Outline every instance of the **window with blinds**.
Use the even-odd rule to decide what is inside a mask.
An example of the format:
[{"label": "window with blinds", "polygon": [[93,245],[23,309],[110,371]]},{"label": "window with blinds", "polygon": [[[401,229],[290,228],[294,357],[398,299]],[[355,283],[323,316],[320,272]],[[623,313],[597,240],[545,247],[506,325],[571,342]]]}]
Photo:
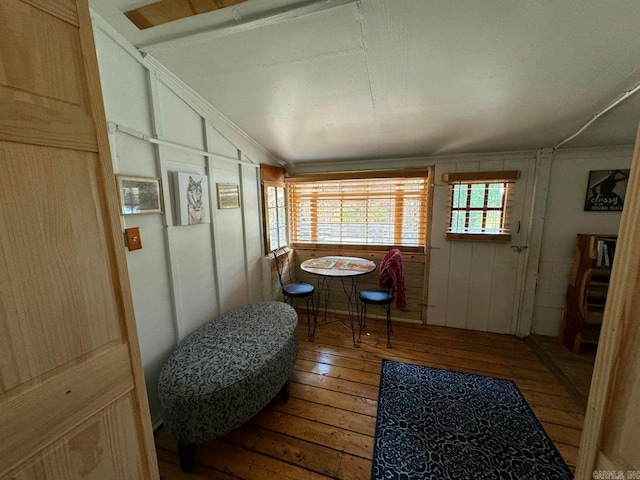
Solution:
[{"label": "window with blinds", "polygon": [[447,234],[447,238],[454,239],[507,241],[511,240],[510,219],[513,181],[521,176],[519,171],[509,171],[505,172],[477,172],[450,174],[442,174],[443,181],[449,183],[449,208]]},{"label": "window with blinds", "polygon": [[426,176],[405,178],[379,178],[301,181],[288,182],[291,239],[292,244],[323,244],[401,246],[420,246],[425,244],[427,183]]}]

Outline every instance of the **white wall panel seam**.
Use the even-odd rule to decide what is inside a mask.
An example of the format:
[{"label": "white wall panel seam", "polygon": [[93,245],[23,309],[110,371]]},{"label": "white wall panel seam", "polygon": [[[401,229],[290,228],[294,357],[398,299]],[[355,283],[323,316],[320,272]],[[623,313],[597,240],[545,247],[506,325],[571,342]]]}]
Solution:
[{"label": "white wall panel seam", "polygon": [[[246,212],[247,210],[245,194],[245,182],[242,169],[242,165],[238,165],[239,190],[242,222],[242,233],[244,261],[245,285],[249,286],[251,284],[250,280],[249,263],[249,256],[247,238],[247,219]],[[253,292],[251,292],[249,298],[252,298]]]},{"label": "white wall panel seam", "polygon": [[[216,195],[215,188],[214,168],[213,164],[214,160],[213,156],[207,155],[205,161],[206,174],[209,180],[208,184],[209,190],[209,205],[211,221],[210,225],[211,237],[212,241],[211,243],[213,263],[212,267],[215,281],[215,297],[216,301],[217,315],[221,315],[221,302],[219,262],[218,252],[220,251],[215,232],[215,227],[217,223]],[[209,128],[214,128],[203,118],[204,138],[205,150],[211,150],[211,137]]]},{"label": "white wall panel seam", "polygon": [[[170,192],[170,185],[171,181],[166,166],[166,160],[165,149],[167,148],[157,144],[155,146],[157,167],[157,171],[159,175],[162,186],[163,195],[165,243],[165,254],[167,259],[169,287],[170,288],[175,344],[177,346],[182,338],[180,334],[183,321],[183,313],[181,304],[178,300],[180,297],[180,286],[176,261],[172,254],[175,244],[173,236],[173,213]],[[154,132],[162,131],[161,113],[161,107],[158,92],[158,83],[153,74],[149,72],[149,82],[148,80],[152,124]]]}]

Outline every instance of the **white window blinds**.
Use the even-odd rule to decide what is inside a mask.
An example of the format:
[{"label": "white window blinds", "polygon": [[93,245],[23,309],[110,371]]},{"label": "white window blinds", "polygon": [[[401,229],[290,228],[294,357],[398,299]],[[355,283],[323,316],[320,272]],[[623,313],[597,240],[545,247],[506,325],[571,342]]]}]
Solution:
[{"label": "white window blinds", "polygon": [[406,178],[380,178],[324,180],[298,182],[294,181],[288,182],[291,236],[292,244],[342,244],[416,246],[424,245],[426,226],[426,203],[427,181],[426,176]]}]

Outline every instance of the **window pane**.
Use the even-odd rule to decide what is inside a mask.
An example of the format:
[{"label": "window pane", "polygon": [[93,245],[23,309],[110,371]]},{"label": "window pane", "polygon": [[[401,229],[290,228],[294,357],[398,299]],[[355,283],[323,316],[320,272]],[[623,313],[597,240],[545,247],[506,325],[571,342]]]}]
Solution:
[{"label": "window pane", "polygon": [[267,186],[267,204],[268,208],[272,208],[276,207],[276,196],[275,187],[271,186]]},{"label": "window pane", "polygon": [[277,228],[278,224],[277,222],[276,209],[274,208],[270,208],[268,209],[269,223],[269,230],[273,230],[273,229]]},{"label": "window pane", "polygon": [[277,226],[282,227],[286,227],[286,211],[284,207],[279,207],[277,210]]},{"label": "window pane", "polygon": [[465,212],[459,211],[452,211],[451,220],[451,231],[454,233],[463,233],[465,224]]},{"label": "window pane", "polygon": [[402,231],[402,243],[411,244],[417,240],[417,236],[420,232],[418,231],[422,228],[420,220],[421,216],[421,205],[419,201],[412,199],[404,199],[403,204]]},{"label": "window pane", "polygon": [[484,204],[484,199],[486,184],[471,184],[470,203],[470,208],[483,208],[485,203]]},{"label": "window pane", "polygon": [[317,214],[316,219],[319,235],[333,235],[329,226],[333,224],[338,225],[341,223],[341,214],[340,203],[337,201],[317,201]]},{"label": "window pane", "polygon": [[367,214],[367,218],[369,222],[386,223],[391,223],[394,216],[392,210],[394,206],[393,200],[387,199],[373,199],[368,201],[367,206],[368,207]]},{"label": "window pane", "polygon": [[347,201],[343,202],[342,208],[342,212],[343,216],[342,221],[346,223],[364,223],[366,219],[366,205],[364,200],[360,201]]},{"label": "window pane", "polygon": [[462,208],[466,207],[467,203],[468,187],[470,186],[467,184],[460,184],[454,185],[453,196],[453,208]]},{"label": "window pane", "polygon": [[483,212],[479,211],[473,211],[468,214],[469,223],[467,231],[470,233],[481,233],[483,225]]},{"label": "window pane", "polygon": [[270,245],[270,250],[274,250],[280,247],[278,240],[278,234],[277,230],[271,230],[269,231]]},{"label": "window pane", "polygon": [[311,242],[312,235],[312,228],[310,220],[306,219],[307,220],[302,220],[298,222],[297,226],[296,237],[298,241],[303,242]]},{"label": "window pane", "polygon": [[488,211],[486,214],[486,233],[499,233],[501,229],[502,219],[502,211]]},{"label": "window pane", "polygon": [[503,199],[505,188],[504,183],[493,183],[489,185],[488,194],[488,198],[487,207],[496,207],[498,208],[502,206]]},{"label": "window pane", "polygon": [[284,187],[276,187],[277,206],[284,206],[285,204],[285,191]]}]

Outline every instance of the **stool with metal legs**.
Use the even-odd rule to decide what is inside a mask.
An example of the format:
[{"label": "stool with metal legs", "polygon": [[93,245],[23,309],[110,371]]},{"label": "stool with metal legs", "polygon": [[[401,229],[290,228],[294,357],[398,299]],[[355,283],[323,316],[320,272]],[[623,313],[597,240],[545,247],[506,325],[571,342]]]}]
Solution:
[{"label": "stool with metal legs", "polygon": [[[308,337],[311,342],[314,339],[315,329],[317,321],[317,312],[315,306],[314,297],[315,287],[308,283],[301,283],[293,282],[289,260],[289,252],[282,247],[273,251],[274,258],[282,293],[285,299],[289,304],[293,305],[293,298],[301,298],[305,300],[307,312],[308,332]],[[311,315],[313,315],[314,321],[313,330],[311,326]]]},{"label": "stool with metal legs", "polygon": [[358,341],[361,342],[361,334],[366,322],[366,313],[367,305],[381,305],[385,307],[386,311],[387,341],[387,347],[391,348],[390,338],[390,334],[393,333],[390,314],[391,304],[395,302],[395,308],[401,310],[405,308],[406,304],[404,292],[404,270],[402,262],[402,255],[399,249],[391,249],[385,255],[380,264],[379,282],[380,289],[372,289],[364,290],[359,293],[359,298],[361,302],[361,314],[359,318],[359,324],[360,330]]},{"label": "stool with metal legs", "polygon": [[390,335],[393,332],[391,324],[391,318],[390,311],[394,298],[392,291],[381,289],[373,289],[369,290],[364,290],[359,293],[359,298],[361,302],[361,307],[359,323],[359,333],[358,342],[360,342],[362,330],[365,326],[366,322],[366,317],[367,305],[384,305],[386,312],[387,340],[387,347],[391,348]]}]

